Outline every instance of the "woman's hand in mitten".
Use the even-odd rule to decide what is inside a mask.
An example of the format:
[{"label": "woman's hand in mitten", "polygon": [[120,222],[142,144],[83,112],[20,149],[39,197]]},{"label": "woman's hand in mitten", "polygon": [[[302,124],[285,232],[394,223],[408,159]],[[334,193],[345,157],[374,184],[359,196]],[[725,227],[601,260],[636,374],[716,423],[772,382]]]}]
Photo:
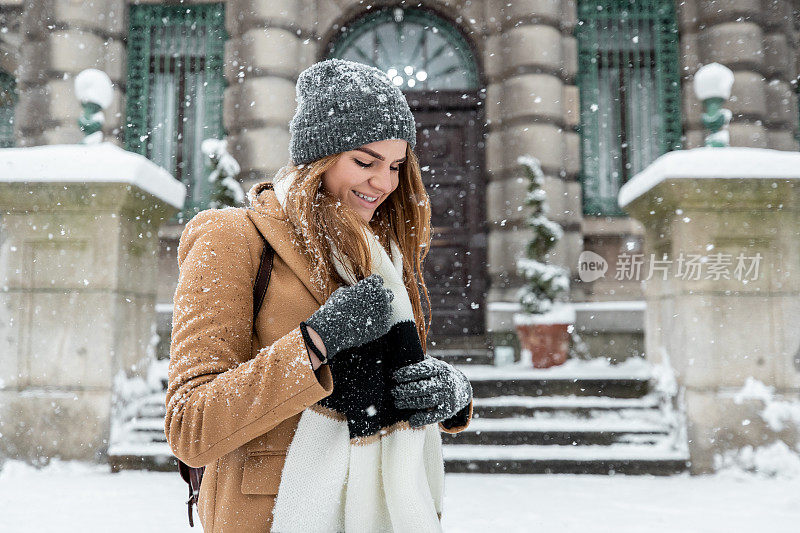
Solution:
[{"label": "woman's hand in mitten", "polygon": [[402,367],[394,372],[393,377],[398,384],[391,389],[396,408],[419,410],[409,418],[410,426],[415,427],[441,422],[452,417],[469,404],[472,398],[472,387],[465,375],[453,366],[443,361],[426,355],[425,359],[417,363]]},{"label": "woman's hand in mitten", "polygon": [[320,337],[326,349],[328,360],[340,351],[367,343],[389,332],[392,313],[391,302],[394,297],[393,293],[383,286],[383,280],[378,274],[373,274],[353,285],[338,288],[319,309],[304,322],[306,326],[313,329]]}]

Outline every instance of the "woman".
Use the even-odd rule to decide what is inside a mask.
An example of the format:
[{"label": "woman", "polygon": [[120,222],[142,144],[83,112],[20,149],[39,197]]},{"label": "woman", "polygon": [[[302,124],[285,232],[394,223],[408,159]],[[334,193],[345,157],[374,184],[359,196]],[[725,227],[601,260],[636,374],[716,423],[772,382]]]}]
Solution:
[{"label": "woman", "polygon": [[[471,386],[457,369],[422,353],[427,331],[420,294],[426,295],[421,263],[430,243],[430,208],[414,153],[415,122],[403,95],[379,69],[335,58],[313,65],[301,73],[296,86],[298,106],[290,125],[290,162],[271,183],[258,183],[248,193],[251,209],[203,210],[188,223],[178,244],[179,279],[175,294],[165,433],[174,455],[191,466],[206,466],[197,506],[205,531],[439,531],[444,470],[439,431],[459,432],[468,425],[472,412]],[[276,250],[271,277],[262,309],[253,321],[252,290],[261,252],[259,231]]]}]

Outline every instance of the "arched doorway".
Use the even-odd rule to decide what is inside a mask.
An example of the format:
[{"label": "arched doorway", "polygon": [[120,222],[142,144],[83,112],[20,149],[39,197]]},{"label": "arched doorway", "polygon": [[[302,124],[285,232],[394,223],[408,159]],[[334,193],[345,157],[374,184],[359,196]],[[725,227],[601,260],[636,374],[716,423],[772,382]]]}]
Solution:
[{"label": "arched doorway", "polygon": [[484,153],[482,90],[475,57],[467,40],[453,24],[433,12],[424,9],[389,7],[356,18],[345,25],[328,47],[326,55],[372,65],[386,72],[405,93],[417,122],[417,154],[432,204],[433,243],[425,263],[425,277],[430,293],[433,318],[431,339],[469,335],[481,335],[485,332],[484,305],[487,286],[486,269],[486,251]]}]

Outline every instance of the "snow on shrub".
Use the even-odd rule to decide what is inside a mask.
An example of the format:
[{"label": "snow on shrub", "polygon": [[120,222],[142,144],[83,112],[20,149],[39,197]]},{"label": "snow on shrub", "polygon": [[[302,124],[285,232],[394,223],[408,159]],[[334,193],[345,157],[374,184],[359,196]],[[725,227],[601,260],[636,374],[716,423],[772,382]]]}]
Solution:
[{"label": "snow on shrub", "polygon": [[561,300],[562,295],[567,294],[569,289],[569,272],[562,267],[545,263],[546,256],[564,234],[561,226],[547,218],[548,207],[544,188],[544,175],[538,160],[530,156],[520,156],[516,162],[522,165],[529,180],[528,192],[524,203],[532,210],[525,224],[533,230],[533,236],[526,247],[526,257],[517,260],[517,271],[527,282],[527,286],[520,291],[519,297],[523,310],[527,313],[535,314],[546,313],[552,309],[554,301]]},{"label": "snow on shrub", "polygon": [[244,204],[245,194],[236,177],[241,169],[237,161],[227,150],[227,140],[208,138],[201,143],[201,150],[209,160],[212,170],[208,178],[212,186],[209,205],[210,208],[219,208]]}]

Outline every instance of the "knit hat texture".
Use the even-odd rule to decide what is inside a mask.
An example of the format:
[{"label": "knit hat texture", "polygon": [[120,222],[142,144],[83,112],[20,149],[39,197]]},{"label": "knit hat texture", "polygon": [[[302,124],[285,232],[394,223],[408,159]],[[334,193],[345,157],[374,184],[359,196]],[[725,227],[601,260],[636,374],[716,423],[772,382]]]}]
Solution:
[{"label": "knit hat texture", "polygon": [[386,139],[405,139],[413,151],[416,143],[416,132],[415,119],[401,90],[395,86],[386,74],[377,68],[352,61],[334,58],[315,63],[300,73],[296,86],[297,109],[289,125],[291,137],[289,150],[292,162],[296,165],[305,164],[325,156],[354,149],[365,144]]}]

